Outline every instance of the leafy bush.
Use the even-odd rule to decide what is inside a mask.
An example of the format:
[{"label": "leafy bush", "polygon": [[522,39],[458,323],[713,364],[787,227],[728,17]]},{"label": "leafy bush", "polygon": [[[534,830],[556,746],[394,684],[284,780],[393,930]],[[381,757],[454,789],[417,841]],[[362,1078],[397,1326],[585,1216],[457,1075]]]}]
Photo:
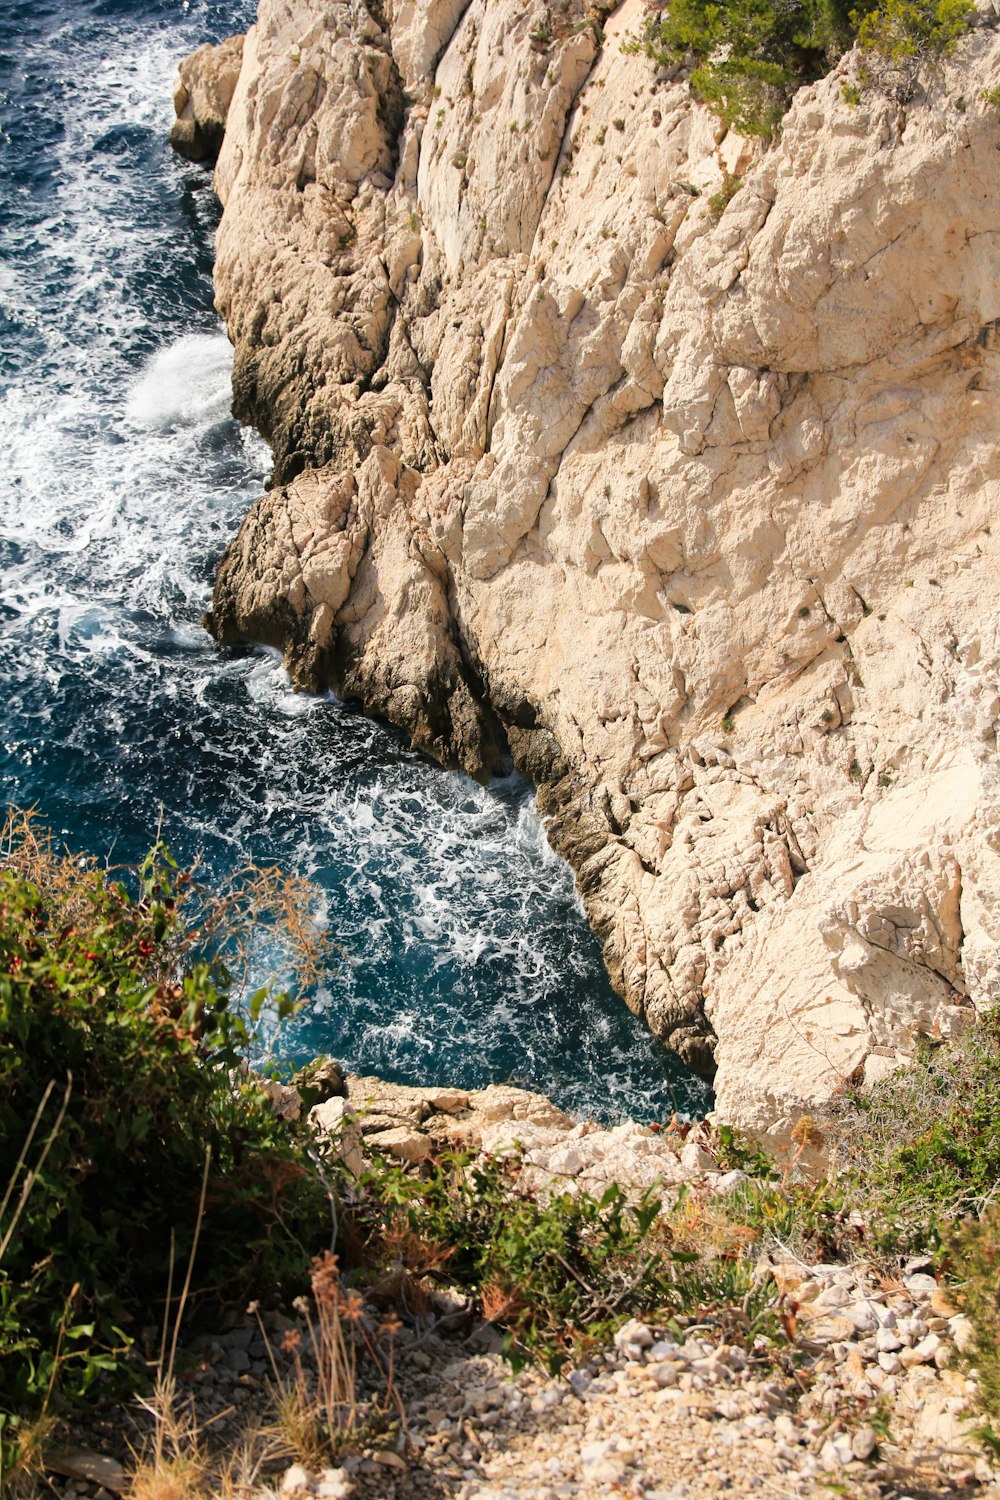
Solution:
[{"label": "leafy bush", "polygon": [[960,38],[971,28],[976,16],[974,0],[884,0],[881,5],[866,14],[853,11],[851,20],[857,28],[858,45],[866,56],[858,79],[863,86],[875,86],[882,92],[901,100],[911,98],[921,66],[936,64],[953,53]]},{"label": "leafy bush", "polygon": [[[64,1397],[80,1397],[102,1371],[122,1373],[121,1357],[147,1324],[164,1325],[173,1270],[173,1313],[188,1257],[200,1227],[189,1305],[241,1306],[251,1292],[269,1296],[289,1280],[306,1280],[309,1254],[296,1239],[329,1233],[328,1203],[300,1143],[275,1115],[261,1086],[241,1070],[249,1037],[246,1022],[232,1002],[233,970],[224,959],[238,960],[240,949],[214,897],[200,895],[189,875],[178,874],[165,847],[157,845],[130,882],[56,850],[25,821],[8,823],[0,879],[0,1192],[6,1191],[0,1211],[0,1406],[10,1433],[15,1417],[43,1409],[57,1382]],[[251,905],[283,891],[282,881],[259,875],[250,881]],[[259,1014],[263,991],[249,1008]]]},{"label": "leafy bush", "polygon": [[846,0],[674,0],[664,15],[660,7],[648,16],[640,35],[626,42],[625,51],[644,53],[662,66],[688,66],[691,91],[714,111],[726,127],[747,136],[772,137],[798,88],[824,76],[856,38],[866,58],[857,85],[847,85],[842,97],[851,105],[859,102],[861,88],[872,86],[896,98],[909,98],[922,65],[935,63],[952,53],[960,37],[972,27],[976,13],[973,0],[885,0],[873,9],[848,9]]},{"label": "leafy bush", "polygon": [[[364,1249],[360,1257],[376,1294],[401,1296],[406,1305],[419,1307],[427,1280],[448,1279],[464,1287],[478,1299],[485,1317],[506,1328],[505,1349],[515,1367],[534,1357],[554,1373],[607,1341],[627,1318],[655,1312],[662,1321],[679,1315],[722,1320],[733,1338],[759,1331],[754,1319],[771,1304],[773,1288],[755,1282],[743,1239],[731,1237],[707,1254],[689,1244],[685,1233],[660,1213],[660,1201],[649,1191],[633,1206],[614,1184],[598,1199],[584,1191],[540,1197],[518,1184],[521,1163],[445,1152],[416,1175],[383,1161],[362,1182],[362,1197],[355,1210],[354,1229]],[[741,1306],[748,1297],[753,1305],[748,1315]]]},{"label": "leafy bush", "polygon": [[837,1149],[840,1167],[853,1180],[849,1202],[864,1219],[872,1248],[890,1253],[904,1253],[939,1245],[950,1224],[985,1205],[1000,1178],[1000,1013],[999,1009],[985,1016],[958,1042],[947,1046],[927,1044],[912,1064],[864,1093],[854,1093],[844,1105]]},{"label": "leafy bush", "polygon": [[641,51],[663,66],[691,63],[690,84],[694,93],[712,108],[727,127],[747,136],[772,136],[798,87],[823,76],[853,39],[852,25],[843,0],[713,0],[674,0],[666,15],[650,14],[639,37],[626,43],[626,51]]}]

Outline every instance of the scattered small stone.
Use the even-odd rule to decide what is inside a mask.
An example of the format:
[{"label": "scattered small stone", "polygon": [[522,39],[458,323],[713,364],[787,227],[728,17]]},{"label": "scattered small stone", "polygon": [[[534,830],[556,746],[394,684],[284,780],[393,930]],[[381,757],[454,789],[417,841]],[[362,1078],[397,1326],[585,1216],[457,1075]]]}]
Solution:
[{"label": "scattered small stone", "polygon": [[852,1441],[852,1449],[854,1457],[860,1461],[867,1461],[874,1453],[878,1445],[877,1436],[872,1428],[865,1425],[854,1433]]}]

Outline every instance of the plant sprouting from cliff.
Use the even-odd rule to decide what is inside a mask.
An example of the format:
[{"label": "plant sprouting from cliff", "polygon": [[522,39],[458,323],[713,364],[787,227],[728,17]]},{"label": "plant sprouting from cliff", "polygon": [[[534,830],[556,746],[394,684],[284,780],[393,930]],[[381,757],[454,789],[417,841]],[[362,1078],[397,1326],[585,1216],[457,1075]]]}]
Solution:
[{"label": "plant sprouting from cliff", "polygon": [[886,0],[872,8],[848,9],[847,0],[675,0],[668,10],[658,5],[648,17],[640,34],[624,43],[626,52],[642,52],[663,67],[686,67],[692,92],[715,112],[726,127],[744,135],[769,139],[774,135],[798,87],[822,78],[856,39],[865,58],[856,83],[848,83],[841,92],[846,103],[856,105],[867,86],[901,100],[912,96],[920,69],[950,55],[976,19],[974,0]]},{"label": "plant sprouting from cliff", "polygon": [[797,87],[822,77],[852,39],[852,24],[843,0],[790,0],[777,4],[770,0],[675,0],[668,12],[655,11],[647,19],[641,34],[624,43],[626,52],[643,52],[662,66],[689,66],[692,92],[711,107],[727,127],[747,136],[772,137]]},{"label": "plant sprouting from cliff", "polygon": [[922,66],[935,66],[953,53],[961,37],[969,31],[976,17],[976,8],[972,0],[884,0],[883,4],[868,13],[853,11],[850,19],[857,29],[858,45],[865,57],[858,79],[862,87],[872,86],[891,97],[904,102],[913,95]]},{"label": "plant sprouting from cliff", "polygon": [[713,218],[719,219],[725,211],[732,199],[742,186],[743,180],[741,176],[732,174],[724,171],[722,186],[708,200],[709,210]]}]

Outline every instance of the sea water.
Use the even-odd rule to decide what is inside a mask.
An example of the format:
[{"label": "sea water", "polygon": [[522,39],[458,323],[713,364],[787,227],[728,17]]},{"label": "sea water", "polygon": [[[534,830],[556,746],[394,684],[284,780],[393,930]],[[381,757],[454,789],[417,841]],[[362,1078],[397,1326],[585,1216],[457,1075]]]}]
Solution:
[{"label": "sea water", "polygon": [[656,1043],[613,993],[565,866],[549,849],[529,786],[515,776],[483,788],[410,752],[393,732],[333,699],[294,695],[278,658],[260,649],[220,650],[200,627],[218,557],[267,476],[267,448],[230,416],[230,348],[212,305],[211,264],[217,212],[208,171],[179,160],[166,145],[175,64],[193,46],[247,27],[253,16],[244,0],[5,0],[0,9],[0,773],[4,801],[32,807],[71,848],[132,862],[153,842],[158,824],[182,862],[198,858],[209,880],[257,860],[311,877],[323,894],[324,917],[342,955],[278,1045],[291,1061],[323,1051],[393,1079],[473,1086],[513,1078],[582,1113],[650,1119],[707,1106],[708,1092]]}]

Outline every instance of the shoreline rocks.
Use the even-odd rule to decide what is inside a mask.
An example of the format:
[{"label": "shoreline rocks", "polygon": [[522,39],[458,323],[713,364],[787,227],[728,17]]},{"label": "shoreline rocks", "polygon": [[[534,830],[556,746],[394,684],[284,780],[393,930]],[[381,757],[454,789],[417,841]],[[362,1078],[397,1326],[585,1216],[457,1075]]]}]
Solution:
[{"label": "shoreline rocks", "polygon": [[171,146],[181,155],[195,161],[215,161],[222,146],[227,116],[241,69],[244,37],[240,33],[215,46],[207,43],[181,62],[173,97],[176,118],[169,137]]}]

